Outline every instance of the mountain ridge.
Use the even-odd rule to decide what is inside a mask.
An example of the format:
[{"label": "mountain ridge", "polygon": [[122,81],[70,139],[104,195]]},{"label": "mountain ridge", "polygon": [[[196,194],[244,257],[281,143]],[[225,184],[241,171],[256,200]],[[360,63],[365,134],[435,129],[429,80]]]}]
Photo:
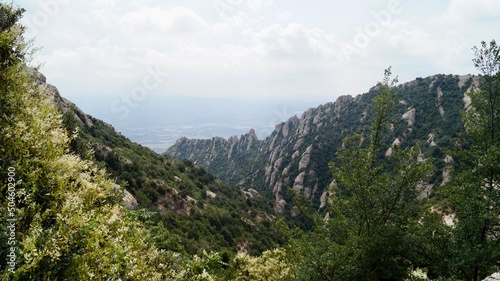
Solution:
[{"label": "mountain ridge", "polygon": [[[246,138],[251,132],[239,138],[232,137],[227,140],[219,137],[202,140],[182,138],[165,152],[175,158],[191,160],[217,175],[229,183],[244,189],[252,188],[274,199],[276,211],[283,212],[286,204],[291,202],[290,188],[312,200],[315,205],[319,207],[332,177],[327,164],[335,159],[335,152],[341,145],[343,138],[356,133],[367,133],[373,116],[371,112],[371,100],[380,90],[375,85],[366,93],[355,96],[347,95],[339,96],[336,101],[323,104],[304,111],[301,116],[292,116],[287,121],[276,124],[274,131],[264,139],[245,143]],[[392,114],[393,121],[389,133],[383,138],[387,156],[391,155],[392,145],[404,146],[418,144],[423,151],[422,157],[440,157],[436,161],[442,169],[449,161],[442,149],[451,148],[451,141],[462,127],[458,112],[468,105],[466,93],[474,86],[478,87],[478,77],[471,75],[448,75],[439,74],[423,78],[418,78],[396,86],[396,92],[399,102]],[[433,185],[440,185],[447,176],[445,170],[441,169],[429,183]]]}]

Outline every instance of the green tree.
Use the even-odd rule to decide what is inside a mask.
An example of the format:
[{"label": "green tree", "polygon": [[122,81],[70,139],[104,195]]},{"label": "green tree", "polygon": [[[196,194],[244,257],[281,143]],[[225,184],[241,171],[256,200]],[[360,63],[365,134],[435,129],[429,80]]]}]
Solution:
[{"label": "green tree", "polygon": [[16,64],[25,60],[30,50],[27,43],[21,37],[25,29],[25,28],[17,23],[22,16],[25,10],[20,8],[14,8],[13,6],[0,3],[0,64],[2,68],[5,68]]},{"label": "green tree", "polygon": [[344,140],[342,147],[337,153],[340,164],[331,163],[330,168],[336,182],[329,192],[333,195],[328,199],[328,216],[324,222],[316,219],[318,225],[313,233],[304,234],[298,240],[292,241],[291,251],[303,257],[297,265],[299,270],[296,274],[300,280],[403,280],[408,277],[412,263],[415,242],[410,230],[418,221],[418,198],[421,183],[429,174],[431,167],[427,162],[417,160],[420,153],[418,147],[410,147],[403,149],[395,146],[391,148],[394,154],[385,157],[385,148],[380,139],[382,134],[390,133],[388,122],[392,108],[398,103],[395,94],[394,84],[397,80],[391,80],[390,68],[385,71],[385,79],[377,85],[381,92],[373,101],[375,117],[367,145],[362,135],[357,134]]},{"label": "green tree", "polygon": [[455,155],[459,164],[456,170],[453,181],[446,190],[450,203],[455,215],[454,227],[452,228],[451,259],[448,263],[452,272],[459,278],[466,280],[481,280],[493,272],[495,267],[500,265],[500,156],[500,46],[493,40],[488,44],[483,41],[480,48],[474,47],[475,58],[473,60],[475,67],[481,72],[481,81],[479,89],[475,89],[469,93],[471,104],[463,113],[464,131],[460,139],[461,148]]}]

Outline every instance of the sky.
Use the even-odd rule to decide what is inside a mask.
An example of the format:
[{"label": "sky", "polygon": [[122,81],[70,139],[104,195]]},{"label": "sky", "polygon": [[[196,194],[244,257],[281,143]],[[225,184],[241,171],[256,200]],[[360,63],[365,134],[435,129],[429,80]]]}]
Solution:
[{"label": "sky", "polygon": [[124,131],[152,126],[186,126],[186,116],[211,123],[214,115],[221,117],[226,110],[244,116],[227,121],[234,126],[251,127],[251,122],[275,123],[302,110],[335,100],[340,95],[358,95],[366,92],[383,78],[384,69],[390,66],[401,82],[438,74],[474,74],[472,47],[495,38],[500,27],[500,0],[423,0],[419,1],[401,0],[300,1],[296,0],[192,0],[175,1],[155,0],[14,0],[15,4],[26,9],[22,23],[27,26],[26,38],[34,38],[34,46],[42,48],[34,55],[33,64],[39,64],[49,83],[57,86],[62,95],[93,116],[103,119]]}]

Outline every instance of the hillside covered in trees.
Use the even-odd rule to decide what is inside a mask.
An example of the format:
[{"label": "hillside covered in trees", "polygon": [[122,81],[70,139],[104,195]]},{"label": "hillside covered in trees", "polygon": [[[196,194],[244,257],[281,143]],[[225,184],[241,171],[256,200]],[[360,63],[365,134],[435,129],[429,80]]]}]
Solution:
[{"label": "hillside covered in trees", "polygon": [[[338,162],[336,152],[345,138],[355,133],[367,134],[374,119],[373,99],[382,92],[380,88],[375,86],[366,93],[355,97],[349,96],[340,96],[335,102],[325,104],[309,109],[300,116],[294,116],[279,124],[268,138],[260,140],[251,132],[238,138],[234,137],[227,139],[216,137],[209,139],[192,139],[182,138],[165,153],[179,159],[188,159],[205,168],[230,184],[236,184],[244,188],[253,188],[273,200],[275,209],[280,212],[289,213],[293,207],[291,200],[292,195],[287,187],[291,187],[297,192],[309,198],[317,208],[324,206],[324,199],[333,180],[333,176],[327,165],[330,161]],[[418,145],[423,159],[432,158],[433,164],[436,168],[427,182],[428,188],[421,196],[428,196],[432,187],[437,187],[449,180],[448,163],[452,158],[449,152],[453,147],[459,132],[464,126],[460,118],[460,112],[469,104],[468,93],[479,84],[479,77],[471,75],[448,75],[440,74],[395,85],[395,95],[398,100],[389,114],[388,121],[391,130],[384,133],[380,142],[385,154],[391,154],[393,144],[403,147]]]},{"label": "hillside covered in trees", "polygon": [[[0,2],[0,148],[2,157],[0,164],[1,221],[0,270],[2,280],[481,280],[499,270],[500,264],[500,165],[500,48],[494,40],[475,48],[473,62],[481,74],[476,87],[467,87],[468,105],[461,111],[461,127],[445,126],[455,133],[451,136],[437,135],[451,145],[444,151],[431,152],[430,157],[422,157],[424,141],[403,145],[392,141],[394,134],[408,128],[399,128],[393,118],[403,100],[397,95],[398,88],[389,68],[373,93],[366,96],[368,123],[361,127],[346,127],[343,139],[333,147],[335,156],[318,169],[329,171],[332,183],[324,193],[322,210],[318,211],[318,202],[300,188],[282,186],[299,215],[301,228],[294,227],[289,218],[274,212],[273,203],[257,192],[230,186],[190,161],[175,160],[133,143],[103,122],[87,115],[59,95],[30,64],[31,45],[23,39],[24,27],[19,24],[23,9]],[[430,196],[421,198],[422,189],[433,180],[443,184]],[[446,163],[451,178],[445,182],[434,172]],[[459,118],[458,111],[447,113],[446,118]],[[448,86],[441,82],[435,85],[445,92]],[[439,160],[446,153],[449,161]],[[426,122],[420,126],[435,126]]]}]

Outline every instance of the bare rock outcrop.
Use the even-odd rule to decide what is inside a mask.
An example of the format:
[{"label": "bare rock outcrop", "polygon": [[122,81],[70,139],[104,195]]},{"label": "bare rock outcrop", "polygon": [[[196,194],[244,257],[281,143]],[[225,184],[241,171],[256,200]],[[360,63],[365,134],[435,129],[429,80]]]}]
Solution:
[{"label": "bare rock outcrop", "polygon": [[112,187],[113,189],[119,192],[122,192],[123,194],[123,205],[128,209],[136,209],[138,206],[139,205],[137,201],[133,195],[125,189],[120,186],[121,185],[115,184],[113,182]]}]

